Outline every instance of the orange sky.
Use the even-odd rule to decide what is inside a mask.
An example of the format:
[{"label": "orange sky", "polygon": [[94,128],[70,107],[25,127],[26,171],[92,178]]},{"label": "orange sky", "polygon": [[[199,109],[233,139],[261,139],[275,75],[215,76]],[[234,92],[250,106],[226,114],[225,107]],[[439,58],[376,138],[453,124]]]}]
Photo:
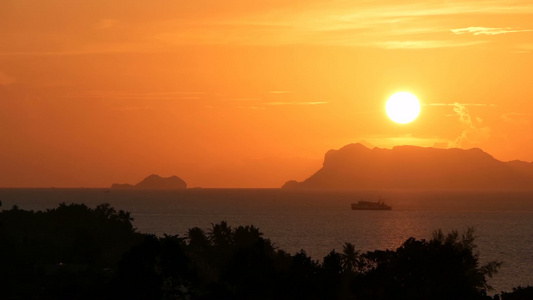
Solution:
[{"label": "orange sky", "polygon": [[[533,160],[533,4],[529,1],[391,1],[266,1],[172,0],[164,1],[86,0],[1,0],[0,6],[0,187],[104,187],[116,182],[136,183],[153,172],[162,176],[178,175],[192,187],[278,187],[290,179],[303,180],[320,168],[325,151],[363,140],[379,148],[408,144],[423,146],[481,148],[501,160]],[[385,114],[385,101],[392,93],[402,90],[413,92],[422,102],[422,112],[415,122],[403,125],[392,123]]]}]

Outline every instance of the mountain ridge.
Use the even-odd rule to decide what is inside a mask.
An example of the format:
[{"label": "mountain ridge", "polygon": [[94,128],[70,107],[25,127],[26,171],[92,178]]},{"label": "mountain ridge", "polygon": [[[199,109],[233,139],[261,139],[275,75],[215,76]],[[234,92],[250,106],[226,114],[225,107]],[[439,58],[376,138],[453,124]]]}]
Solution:
[{"label": "mountain ridge", "polygon": [[489,154],[478,148],[466,149],[451,148],[447,149],[413,146],[396,146],[391,149],[375,148],[371,149],[359,143],[347,145],[337,150],[328,150],[325,156],[322,168],[301,183],[293,180],[284,184],[282,188],[348,189],[388,188],[393,189],[479,189],[484,190],[507,189],[533,190],[533,163],[519,161],[503,162],[496,159]]}]

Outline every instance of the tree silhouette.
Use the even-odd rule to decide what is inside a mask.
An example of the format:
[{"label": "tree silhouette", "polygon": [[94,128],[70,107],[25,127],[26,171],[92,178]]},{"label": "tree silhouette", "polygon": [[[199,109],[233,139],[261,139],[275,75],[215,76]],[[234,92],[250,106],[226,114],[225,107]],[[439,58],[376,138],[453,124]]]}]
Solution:
[{"label": "tree silhouette", "polygon": [[344,272],[350,272],[354,273],[358,270],[359,270],[361,264],[359,258],[359,256],[360,252],[356,250],[354,245],[350,243],[345,243],[343,246],[343,251],[341,255],[342,263],[342,265]]},{"label": "tree silhouette", "polygon": [[530,286],[524,287],[519,286],[514,288],[512,292],[502,292],[500,296],[501,296],[501,300],[529,300],[533,299],[533,286]]},{"label": "tree silhouette", "polygon": [[[352,243],[344,243],[341,254],[333,250],[320,261],[313,260],[303,249],[293,255],[277,248],[254,225],[231,227],[225,222],[213,224],[207,232],[197,227],[190,228],[184,238],[177,235],[158,236],[138,233],[133,229],[129,213],[117,211],[107,204],[92,209],[80,204],[61,204],[57,208],[38,212],[21,210],[16,207],[0,212],[0,286],[2,299],[325,299],[413,299],[492,299],[485,294],[490,287],[486,280],[499,269],[500,262],[479,263],[479,254],[476,250],[474,231],[470,228],[463,233],[455,231],[445,234],[439,229],[429,241],[410,238],[395,250],[374,250],[361,254]],[[500,300],[531,299],[533,287],[518,288],[509,293],[502,292]]]},{"label": "tree silhouette", "polygon": [[382,299],[429,299],[480,299],[486,295],[486,290],[490,288],[486,282],[486,278],[492,276],[500,266],[501,262],[491,262],[479,267],[479,255],[475,250],[473,229],[469,229],[460,237],[457,230],[445,235],[440,231],[435,232],[433,240],[428,241],[411,238],[407,240],[395,251],[379,251],[369,252],[364,255],[368,270],[365,274],[362,287],[358,291],[361,298]]},{"label": "tree silhouette", "polygon": [[231,226],[228,226],[227,222],[223,221],[216,224],[212,224],[212,228],[209,232],[208,237],[215,247],[221,248],[223,249],[227,248],[231,245],[232,241],[232,231]]},{"label": "tree silhouette", "polygon": [[140,239],[141,235],[134,231],[131,223],[132,219],[128,213],[121,211],[117,212],[106,203],[92,209],[83,204],[67,204],[63,203],[56,208],[38,212],[21,210],[15,206],[10,210],[0,212],[0,289],[5,296],[16,295],[23,298],[81,298],[103,293],[117,268],[121,256]]}]

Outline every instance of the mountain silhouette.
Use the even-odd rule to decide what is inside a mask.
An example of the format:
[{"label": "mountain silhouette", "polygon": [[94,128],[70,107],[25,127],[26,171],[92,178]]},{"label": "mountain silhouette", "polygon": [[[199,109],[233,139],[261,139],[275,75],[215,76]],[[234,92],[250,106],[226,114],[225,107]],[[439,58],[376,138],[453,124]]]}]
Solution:
[{"label": "mountain silhouette", "polygon": [[476,189],[487,190],[510,189],[533,190],[533,163],[519,161],[505,162],[500,161],[478,148],[465,150],[461,149],[442,149],[411,146],[398,146],[391,149],[374,148],[370,149],[358,143],[348,145],[338,150],[331,150],[326,153],[322,168],[303,182],[289,181],[282,188],[350,189],[376,189],[380,188],[401,189]]},{"label": "mountain silhouette", "polygon": [[111,186],[112,188],[121,189],[127,188],[146,189],[183,189],[187,188],[186,182],[176,176],[167,177],[165,178],[155,174],[152,174],[141,181],[135,185],[125,184],[118,184],[116,183]]}]

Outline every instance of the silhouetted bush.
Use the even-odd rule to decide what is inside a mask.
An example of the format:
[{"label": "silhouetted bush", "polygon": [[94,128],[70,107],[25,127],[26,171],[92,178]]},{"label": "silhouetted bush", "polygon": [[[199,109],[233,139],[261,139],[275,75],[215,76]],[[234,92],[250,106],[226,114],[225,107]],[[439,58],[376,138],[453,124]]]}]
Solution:
[{"label": "silhouetted bush", "polygon": [[132,227],[130,214],[122,211],[117,212],[108,204],[102,204],[93,209],[81,204],[67,205],[63,203],[57,208],[39,212],[21,210],[14,206],[11,210],[1,211],[0,216],[0,293],[8,297],[33,298],[89,298],[93,294],[100,294],[108,281],[115,276],[114,272],[122,255],[141,237]]},{"label": "silhouetted bush", "polygon": [[509,292],[502,292],[500,296],[501,296],[501,300],[529,300],[533,299],[533,286],[528,286],[524,288],[520,286],[513,288],[513,291],[508,293]]},{"label": "silhouetted bush", "polygon": [[468,229],[461,237],[454,231],[445,236],[441,231],[437,231],[432,239],[428,241],[411,238],[406,241],[395,251],[375,251],[364,254],[363,258],[366,270],[361,287],[357,293],[359,297],[375,299],[478,299],[486,295],[486,290],[490,288],[485,280],[497,271],[501,263],[497,262],[490,262],[483,266],[479,266],[479,255],[475,250],[474,238],[472,229]]},{"label": "silhouetted bush", "polygon": [[[0,292],[3,299],[235,299],[493,299],[486,295],[488,278],[498,270],[500,263],[495,261],[480,266],[471,228],[460,235],[456,230],[448,234],[437,231],[431,240],[408,239],[397,250],[378,250],[360,253],[352,243],[345,243],[341,252],[331,251],[321,262],[314,260],[303,250],[292,255],[277,248],[254,226],[231,227],[225,222],[213,224],[209,230],[190,228],[184,238],[174,235],[157,236],[137,233],[132,226],[129,213],[116,211],[107,204],[99,205],[94,210],[82,204],[61,205],[57,208],[41,212],[26,211],[15,208],[0,213]],[[501,300],[531,299],[533,287],[518,288],[509,293],[502,292]]]}]

